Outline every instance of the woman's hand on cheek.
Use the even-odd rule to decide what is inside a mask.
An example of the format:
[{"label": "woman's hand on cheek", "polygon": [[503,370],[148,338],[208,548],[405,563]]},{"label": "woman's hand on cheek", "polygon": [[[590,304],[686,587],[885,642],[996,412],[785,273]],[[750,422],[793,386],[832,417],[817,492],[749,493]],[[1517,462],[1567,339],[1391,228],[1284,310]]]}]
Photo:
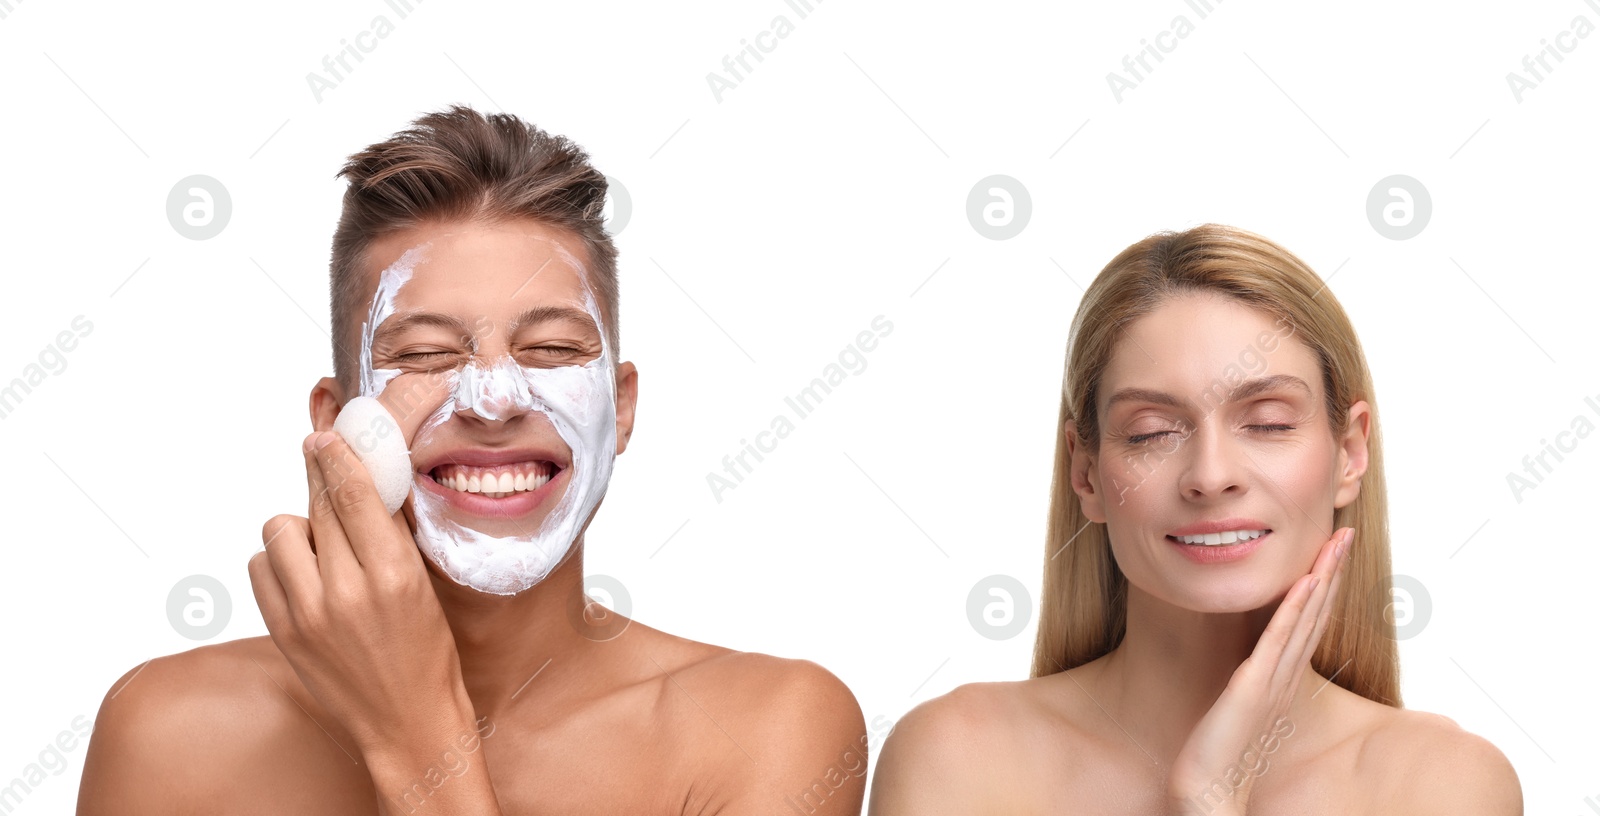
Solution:
[{"label": "woman's hand on cheek", "polygon": [[325,432],[308,437],[304,450],[310,496],[309,519],[290,515],[275,517],[264,530],[267,551],[252,558],[249,565],[253,590],[272,638],[305,685],[352,736],[368,759],[433,753],[475,722],[472,704],[464,689],[456,646],[423,560],[402,517],[388,515],[365,468],[339,435]]},{"label": "woman's hand on cheek", "polygon": [[1179,754],[1167,779],[1169,814],[1245,814],[1254,779],[1265,773],[1281,739],[1294,732],[1290,711],[1300,680],[1322,635],[1336,596],[1354,529],[1343,528],[1324,544],[1310,574],[1297,580],[1278,607],[1251,654],[1234,673],[1222,695],[1198,723]]}]

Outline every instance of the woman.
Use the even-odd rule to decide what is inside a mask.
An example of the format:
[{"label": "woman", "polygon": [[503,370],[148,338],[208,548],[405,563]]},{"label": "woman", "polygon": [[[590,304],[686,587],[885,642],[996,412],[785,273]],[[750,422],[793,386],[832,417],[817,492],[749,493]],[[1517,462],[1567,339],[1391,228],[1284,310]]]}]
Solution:
[{"label": "woman", "polygon": [[1281,814],[1360,813],[1521,814],[1521,790],[1514,770],[1496,747],[1440,716],[1401,709],[1393,620],[1385,616],[1391,571],[1377,406],[1365,359],[1347,316],[1318,276],[1295,256],[1257,234],[1206,224],[1184,232],[1155,234],[1118,254],[1086,291],[1072,326],[1059,424],[1038,636],[1031,680],[967,685],[918,707],[900,720],[879,761],[870,804],[874,816],[997,813]]}]

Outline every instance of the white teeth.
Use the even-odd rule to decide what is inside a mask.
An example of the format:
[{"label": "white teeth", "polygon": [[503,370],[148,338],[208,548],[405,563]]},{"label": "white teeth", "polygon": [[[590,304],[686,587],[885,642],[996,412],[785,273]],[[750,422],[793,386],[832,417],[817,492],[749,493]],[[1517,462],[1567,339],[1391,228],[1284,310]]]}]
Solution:
[{"label": "white teeth", "polygon": [[489,468],[471,468],[453,465],[444,466],[434,471],[437,483],[446,488],[462,492],[476,493],[491,498],[503,498],[517,493],[537,490],[549,481],[552,476],[553,465],[545,462],[528,462]]},{"label": "white teeth", "polygon": [[1240,530],[1186,536],[1175,536],[1181,543],[1195,545],[1215,546],[1246,542],[1264,535],[1267,530]]}]

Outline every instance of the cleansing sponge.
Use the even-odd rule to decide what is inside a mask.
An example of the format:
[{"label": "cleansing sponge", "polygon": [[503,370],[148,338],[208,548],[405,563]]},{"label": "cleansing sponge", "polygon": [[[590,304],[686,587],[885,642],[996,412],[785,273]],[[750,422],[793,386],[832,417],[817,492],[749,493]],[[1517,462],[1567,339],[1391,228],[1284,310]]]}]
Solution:
[{"label": "cleansing sponge", "polygon": [[391,515],[400,508],[411,489],[413,477],[411,460],[401,428],[383,405],[375,397],[359,396],[349,400],[335,419],[333,430],[341,435],[355,452],[370,473],[383,504]]}]

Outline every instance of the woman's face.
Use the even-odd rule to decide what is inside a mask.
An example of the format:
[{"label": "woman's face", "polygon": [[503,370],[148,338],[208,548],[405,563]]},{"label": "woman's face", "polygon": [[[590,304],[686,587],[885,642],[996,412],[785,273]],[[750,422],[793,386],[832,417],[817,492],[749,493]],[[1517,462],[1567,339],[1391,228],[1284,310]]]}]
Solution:
[{"label": "woman's face", "polygon": [[[1224,296],[1204,293],[1177,296],[1129,326],[1116,346],[1097,395],[1101,437],[1098,455],[1090,454],[1073,438],[1073,484],[1091,521],[1106,523],[1115,559],[1132,585],[1178,607],[1207,612],[1236,612],[1261,608],[1280,599],[1294,580],[1308,573],[1320,547],[1332,534],[1333,511],[1355,500],[1366,464],[1368,404],[1356,401],[1336,439],[1326,414],[1320,366],[1313,352],[1296,338],[1293,326]],[[1187,544],[1175,537],[1212,522],[1225,531],[1267,530],[1260,538],[1228,544],[1227,531],[1210,537],[1219,545]]]}]

